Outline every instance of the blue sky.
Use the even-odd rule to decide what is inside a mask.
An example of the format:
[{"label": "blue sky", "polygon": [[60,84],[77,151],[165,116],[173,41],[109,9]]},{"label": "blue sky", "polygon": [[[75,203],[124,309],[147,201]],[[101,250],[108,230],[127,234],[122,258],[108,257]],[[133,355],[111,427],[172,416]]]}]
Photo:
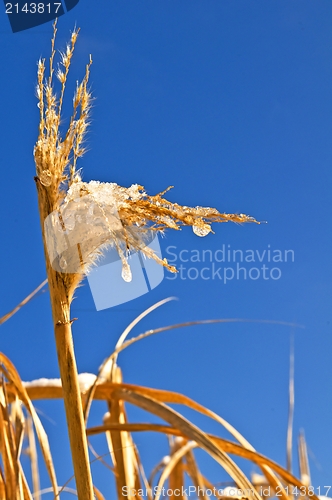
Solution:
[{"label": "blue sky", "polygon": [[[242,323],[202,326],[165,333],[140,342],[119,357],[126,381],[185,393],[229,420],[260,452],[285,465],[290,337],[295,337],[295,435],[303,427],[308,442],[313,483],[316,487],[330,484],[332,432],[330,418],[332,404],[330,218],[332,146],[332,4],[328,1],[197,0],[135,1],[90,2],[81,0],[77,7],[59,19],[57,47],[63,49],[75,24],[81,28],[69,81],[64,118],[68,120],[75,81],[81,78],[90,53],[94,56],[90,82],[95,100],[87,143],[88,151],[81,161],[85,180],[113,181],[125,187],[138,182],[152,195],[174,184],[167,198],[185,205],[217,207],[220,211],[249,214],[268,224],[238,226],[234,224],[215,225],[215,234],[200,239],[188,228],[176,233],[169,231],[161,241],[164,256],[177,255],[176,265],[184,265],[183,279],[166,279],[151,292],[123,305],[97,312],[86,279],[76,295],[71,314],[79,318],[74,327],[74,338],[79,370],[95,373],[127,324],[146,308],[165,297],[176,296],[180,300],[168,303],[145,319],[136,330],[136,335],[147,329],[190,320],[222,318],[240,318],[289,322],[305,326],[299,329],[274,324]],[[0,15],[2,140],[1,259],[0,315],[5,314],[46,278],[34,180],[33,147],[37,137],[38,111],[35,93],[37,59],[50,56],[51,23],[13,35],[5,13]],[[48,292],[26,306],[0,329],[0,348],[15,364],[24,380],[58,376]],[[180,262],[180,250],[210,250],[214,253],[224,247],[234,250],[293,250],[295,261],[266,263],[267,267],[280,269],[280,279],[233,279],[226,283],[219,279],[188,279],[188,267],[194,267],[199,274],[205,263]],[[72,475],[61,404],[39,403],[42,419],[52,440],[60,483]],[[137,436],[137,444],[149,471],[166,449],[166,443],[153,437]],[[103,479],[103,469],[94,465],[96,483],[108,499],[113,493],[111,481]],[[216,482],[225,480],[225,475],[201,454],[202,469]],[[106,443],[100,439],[96,445],[99,453],[107,453]],[[205,429],[218,432],[208,421],[198,419]],[[251,267],[262,268],[259,261],[245,264],[248,274]],[[214,262],[220,268],[237,265]],[[248,473],[256,469],[247,464],[243,466]]]}]

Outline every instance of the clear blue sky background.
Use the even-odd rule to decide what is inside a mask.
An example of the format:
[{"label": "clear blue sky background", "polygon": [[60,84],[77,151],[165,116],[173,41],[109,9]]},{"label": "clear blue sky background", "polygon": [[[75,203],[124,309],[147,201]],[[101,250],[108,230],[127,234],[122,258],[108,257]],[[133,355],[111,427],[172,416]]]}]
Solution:
[{"label": "clear blue sky background", "polygon": [[[200,239],[188,228],[176,233],[169,231],[161,242],[166,258],[168,245],[176,246],[177,255],[182,249],[221,249],[223,244],[237,250],[293,249],[295,261],[276,263],[282,273],[279,280],[233,280],[226,284],[219,280],[165,280],[154,291],[126,304],[96,313],[87,281],[83,282],[73,306],[75,347],[80,371],[96,372],[100,363],[112,350],[124,327],[148,306],[169,295],[180,298],[150,315],[136,330],[136,334],[151,328],[184,321],[215,318],[241,318],[284,321],[304,325],[304,329],[256,323],[198,326],[155,336],[131,347],[119,359],[126,381],[185,393],[229,420],[260,452],[285,465],[290,337],[295,336],[295,433],[304,428],[309,446],[312,477],[314,486],[331,485],[332,456],[331,269],[332,65],[332,3],[327,0],[236,0],[167,0],[84,1],[59,20],[57,47],[63,50],[75,23],[81,28],[68,88],[64,119],[69,117],[74,82],[81,78],[90,52],[93,56],[91,85],[95,99],[90,132],[87,139],[88,152],[81,161],[85,180],[98,179],[123,185],[142,184],[151,195],[174,184],[168,198],[186,205],[208,205],[227,212],[245,213],[269,222],[261,226],[225,224],[214,228],[216,233]],[[2,119],[1,132],[1,260],[0,315],[9,311],[46,277],[38,214],[32,150],[37,137],[38,111],[35,93],[37,59],[50,53],[51,23],[13,35],[5,13],[0,14],[1,68],[0,90]],[[0,329],[0,349],[14,362],[24,380],[58,376],[48,292],[36,298]],[[60,484],[72,475],[62,405],[38,402],[44,425],[49,432]],[[165,441],[152,436],[137,435],[137,444],[148,471],[167,450]],[[108,499],[115,491],[102,466],[93,465],[97,485]],[[225,474],[202,454],[202,467],[215,483],[226,479]],[[219,430],[204,419],[195,420],[213,433]],[[98,453],[107,453],[106,441],[95,441]],[[246,473],[255,470],[251,464],[243,464]],[[246,263],[247,269],[263,265],[259,263]]]}]

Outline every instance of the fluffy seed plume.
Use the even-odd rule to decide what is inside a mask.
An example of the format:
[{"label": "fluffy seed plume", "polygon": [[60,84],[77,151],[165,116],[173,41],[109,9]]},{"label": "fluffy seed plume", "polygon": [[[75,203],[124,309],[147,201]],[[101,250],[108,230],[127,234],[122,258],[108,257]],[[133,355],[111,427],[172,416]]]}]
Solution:
[{"label": "fluffy seed plume", "polygon": [[[122,187],[114,183],[103,183],[96,181],[86,183],[80,180],[77,173],[76,181],[71,183],[58,212],[54,212],[54,216],[47,222],[48,248],[53,247],[51,254],[52,263],[60,258],[59,264],[63,272],[76,272],[85,273],[95,261],[101,249],[110,246],[115,247],[122,261],[124,279],[129,281],[131,276],[126,257],[129,253],[141,250],[147,258],[151,258],[172,272],[177,272],[176,268],[168,264],[167,259],[160,259],[147,244],[153,233],[163,233],[167,228],[179,230],[183,226],[191,226],[195,234],[202,237],[212,232],[211,222],[256,222],[253,218],[243,215],[219,213],[216,209],[204,207],[191,208],[168,201],[164,196],[169,189],[154,196],[150,196],[144,192],[144,188],[136,184],[128,188]],[[61,252],[63,248],[67,248],[65,252]],[[68,240],[64,241],[65,235]]]},{"label": "fluffy seed plume", "polygon": [[[47,194],[48,205],[45,222],[46,241],[51,264],[58,272],[70,274],[86,273],[105,247],[112,246],[117,249],[123,265],[123,278],[130,282],[131,276],[127,258],[130,253],[140,250],[149,258],[153,259],[172,272],[177,272],[176,268],[168,264],[167,259],[161,259],[148,247],[147,242],[151,234],[171,229],[179,230],[183,226],[191,226],[196,235],[202,237],[212,232],[211,226],[213,222],[258,222],[252,217],[242,214],[231,214],[221,213],[213,208],[199,206],[192,208],[168,201],[164,196],[170,188],[153,196],[147,194],[142,186],[136,184],[126,188],[113,183],[102,183],[97,181],[83,182],[77,167],[77,161],[84,153],[83,143],[87,129],[91,102],[91,93],[88,89],[88,81],[92,60],[87,64],[84,79],[77,86],[73,101],[73,113],[63,140],[59,130],[65,87],[78,33],[74,31],[65,53],[60,53],[60,67],[55,74],[61,85],[59,99],[54,93],[52,80],[55,51],[56,22],[55,22],[49,70],[49,77],[45,79],[45,60],[39,61],[37,93],[40,112],[39,137],[34,151],[38,180]],[[78,282],[76,278],[66,277],[67,282]]]}]

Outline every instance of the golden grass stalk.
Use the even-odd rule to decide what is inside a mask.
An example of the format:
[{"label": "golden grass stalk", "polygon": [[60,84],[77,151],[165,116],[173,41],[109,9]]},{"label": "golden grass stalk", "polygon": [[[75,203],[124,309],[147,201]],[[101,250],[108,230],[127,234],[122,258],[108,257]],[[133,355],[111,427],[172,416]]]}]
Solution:
[{"label": "golden grass stalk", "polygon": [[[86,133],[91,102],[91,94],[88,89],[88,81],[92,60],[87,64],[84,79],[77,86],[73,104],[73,113],[65,134],[60,135],[60,124],[66,84],[79,30],[72,32],[70,43],[61,55],[61,65],[55,74],[61,85],[59,99],[55,94],[53,85],[56,27],[55,22],[51,54],[49,62],[49,76],[45,77],[45,59],[38,62],[38,75],[37,94],[40,113],[39,133],[34,152],[39,211],[42,230],[58,360],[64,395],[64,399],[74,470],[79,498],[90,500],[94,497],[88,458],[88,453],[71,328],[70,306],[75,289],[85,273],[98,257],[102,247],[113,245],[118,250],[123,266],[122,279],[131,281],[131,271],[127,260],[128,252],[139,249],[171,271],[176,272],[175,268],[167,263],[166,259],[161,260],[146,244],[146,238],[153,231],[162,231],[166,228],[178,229],[182,225],[191,226],[198,236],[204,236],[211,232],[211,222],[257,222],[252,218],[244,215],[222,214],[215,209],[199,207],[193,208],[178,205],[163,198],[165,191],[154,196],[148,196],[141,186],[134,185],[129,188],[123,188],[113,183],[83,182],[77,169],[77,161],[84,153],[83,141]],[[73,249],[57,254],[61,230],[63,239],[61,244],[69,241],[68,234],[79,240],[74,249],[75,256],[79,256],[79,266],[72,263]]]},{"label": "golden grass stalk", "polygon": [[[71,37],[71,44],[67,46],[66,52],[61,55],[63,69],[56,72],[61,84],[60,98],[57,102],[52,85],[55,36],[57,31],[55,22],[50,61],[50,70],[49,77],[45,80],[45,60],[40,60],[38,66],[38,80],[37,93],[39,101],[40,116],[39,135],[34,151],[37,175],[36,180],[39,210],[44,244],[47,274],[49,285],[55,336],[59,367],[63,390],[64,400],[71,451],[77,490],[79,498],[83,500],[93,500],[94,496],[89,461],[88,449],[85,431],[75,357],[71,330],[70,305],[75,287],[79,281],[76,275],[59,273],[52,268],[47,254],[44,226],[44,222],[47,216],[58,208],[61,195],[60,185],[65,179],[64,171],[71,160],[74,168],[78,157],[82,154],[81,144],[87,124],[90,97],[87,86],[91,61],[87,66],[85,76],[81,84],[77,86],[77,90],[74,102],[74,112],[65,138],[61,140],[59,130],[64,93],[66,81],[78,33],[74,31]],[[76,116],[79,109],[79,117]]]}]

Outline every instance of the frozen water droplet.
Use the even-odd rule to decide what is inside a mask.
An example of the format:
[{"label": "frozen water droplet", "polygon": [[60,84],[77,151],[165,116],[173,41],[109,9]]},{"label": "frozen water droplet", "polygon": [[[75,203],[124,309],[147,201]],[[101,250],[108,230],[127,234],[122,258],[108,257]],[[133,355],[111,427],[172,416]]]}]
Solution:
[{"label": "frozen water droplet", "polygon": [[193,231],[197,236],[204,237],[208,234],[209,234],[211,230],[210,226],[206,225],[203,227],[195,226],[195,225],[191,228],[193,228]]},{"label": "frozen water droplet", "polygon": [[122,276],[123,280],[127,282],[131,282],[132,280],[132,274],[131,269],[127,261],[126,260],[122,262]]},{"label": "frozen water droplet", "polygon": [[59,262],[60,267],[63,271],[64,270],[67,268],[67,262],[64,257],[61,257],[60,261]]}]

